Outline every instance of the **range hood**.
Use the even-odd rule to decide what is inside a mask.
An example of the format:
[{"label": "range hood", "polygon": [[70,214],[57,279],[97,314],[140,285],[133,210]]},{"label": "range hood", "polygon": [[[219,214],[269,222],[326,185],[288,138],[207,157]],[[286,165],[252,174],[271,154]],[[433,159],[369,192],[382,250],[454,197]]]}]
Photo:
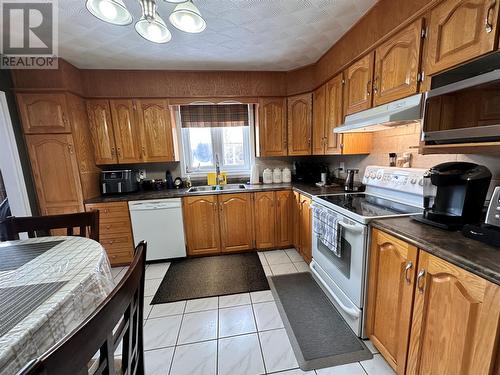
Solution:
[{"label": "range hood", "polygon": [[423,94],[417,94],[412,96],[360,112],[346,116],[344,124],[334,129],[334,133],[371,132],[385,130],[397,126],[405,125],[417,122],[422,120]]}]

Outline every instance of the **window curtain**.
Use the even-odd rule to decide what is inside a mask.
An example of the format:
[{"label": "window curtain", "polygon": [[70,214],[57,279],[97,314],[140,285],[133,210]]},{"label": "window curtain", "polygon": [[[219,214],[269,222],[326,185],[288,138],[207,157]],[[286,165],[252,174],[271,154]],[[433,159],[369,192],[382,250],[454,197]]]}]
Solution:
[{"label": "window curtain", "polygon": [[181,123],[183,128],[202,127],[232,127],[249,126],[248,105],[244,104],[223,104],[219,105],[180,105],[180,111]]}]

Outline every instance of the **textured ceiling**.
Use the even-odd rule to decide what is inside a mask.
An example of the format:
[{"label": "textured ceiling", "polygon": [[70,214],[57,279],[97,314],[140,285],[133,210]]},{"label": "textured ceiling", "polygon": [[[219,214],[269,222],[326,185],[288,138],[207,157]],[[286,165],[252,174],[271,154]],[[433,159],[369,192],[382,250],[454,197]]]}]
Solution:
[{"label": "textured ceiling", "polygon": [[[135,32],[133,24],[126,26],[109,25],[95,18],[85,9],[85,0],[59,0],[59,55],[80,68],[132,69],[223,70],[267,70],[286,71],[313,63],[359,19],[377,0],[194,0],[194,4],[199,8],[207,23],[207,29],[200,34],[189,34],[176,30],[167,20],[175,5],[158,0],[158,10],[172,33],[172,40],[168,43],[159,45],[146,41]],[[140,4],[135,0],[124,0],[135,21],[141,17]]]}]

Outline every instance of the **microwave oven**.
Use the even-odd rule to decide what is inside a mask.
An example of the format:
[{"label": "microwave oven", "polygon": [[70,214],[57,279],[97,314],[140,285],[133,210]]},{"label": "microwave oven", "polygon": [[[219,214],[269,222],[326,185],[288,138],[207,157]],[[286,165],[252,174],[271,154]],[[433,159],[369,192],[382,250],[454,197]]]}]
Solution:
[{"label": "microwave oven", "polygon": [[[489,58],[489,70],[481,74],[470,76],[464,79],[457,78],[460,74],[449,75],[455,79],[449,79],[436,76],[447,84],[431,89],[425,96],[423,122],[422,140],[427,145],[485,142],[500,142],[500,62],[500,58],[494,59]],[[460,69],[467,71],[466,66]]]}]

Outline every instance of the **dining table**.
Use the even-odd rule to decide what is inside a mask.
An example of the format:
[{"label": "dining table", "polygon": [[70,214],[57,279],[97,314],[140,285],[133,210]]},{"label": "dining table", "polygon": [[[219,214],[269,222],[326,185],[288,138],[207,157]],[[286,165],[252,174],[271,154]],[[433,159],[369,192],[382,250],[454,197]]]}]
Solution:
[{"label": "dining table", "polygon": [[14,375],[32,360],[38,358],[59,342],[93,313],[115,286],[105,249],[97,242],[88,238],[73,236],[49,236],[22,240],[1,242],[0,247],[0,375]]}]

